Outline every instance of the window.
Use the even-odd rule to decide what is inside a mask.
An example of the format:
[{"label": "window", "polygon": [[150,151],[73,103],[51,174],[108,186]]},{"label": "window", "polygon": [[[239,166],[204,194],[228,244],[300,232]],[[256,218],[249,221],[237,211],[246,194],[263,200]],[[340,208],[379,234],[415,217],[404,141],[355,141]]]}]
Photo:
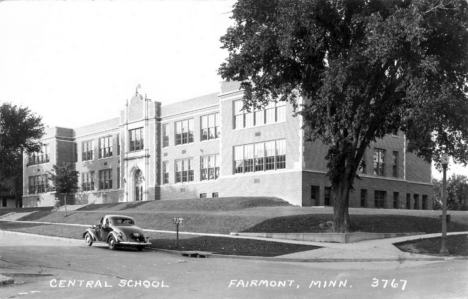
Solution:
[{"label": "window", "polygon": [[201,193],[200,196],[200,198],[207,198],[207,194],[205,193]]},{"label": "window", "polygon": [[30,156],[29,157],[29,165],[31,165],[47,163],[50,161],[49,158],[49,145],[42,145],[41,148],[40,152],[36,153],[34,153]]},{"label": "window", "polygon": [[112,189],[112,182],[111,169],[107,169],[103,170],[100,170],[99,173],[99,190],[103,190]]},{"label": "window", "polygon": [[144,149],[144,143],[143,132],[143,128],[139,128],[135,129],[129,130],[130,142],[130,151],[138,151]]},{"label": "window", "polygon": [[375,194],[374,200],[374,204],[375,208],[384,208],[384,206],[386,198],[386,191],[378,191],[376,190],[374,194]]},{"label": "window", "polygon": [[234,173],[243,173],[263,171],[285,169],[286,167],[286,143],[284,139],[278,140],[261,143],[250,144],[234,147]]},{"label": "window", "polygon": [[411,209],[411,195],[408,193],[406,197],[406,209]]},{"label": "window", "polygon": [[213,194],[212,192],[212,197],[214,198],[218,198],[219,197],[218,192],[214,192]]},{"label": "window", "polygon": [[215,139],[219,138],[221,133],[220,126],[220,121],[219,112],[214,114],[203,116],[201,118],[201,141]]},{"label": "window", "polygon": [[201,157],[200,167],[201,171],[201,180],[214,180],[218,178],[219,177],[220,163],[220,159],[219,155],[210,155],[212,156],[207,156]]},{"label": "window", "polygon": [[422,195],[422,209],[425,210],[426,210],[428,205],[427,206],[428,202],[428,196],[426,195]]},{"label": "window", "polygon": [[270,101],[268,105],[262,108],[258,109],[257,108],[251,109],[253,111],[242,110],[243,106],[243,100],[239,100],[233,102],[234,108],[234,129],[246,128],[279,122],[286,121],[286,102],[281,102]]},{"label": "window", "polygon": [[361,189],[360,196],[361,207],[367,207],[367,190],[365,189]]},{"label": "window", "polygon": [[169,162],[167,161],[163,161],[163,184],[168,184],[169,182]]},{"label": "window", "polygon": [[2,201],[2,207],[7,207],[7,198],[3,198]]},{"label": "window", "polygon": [[393,195],[393,207],[394,209],[398,209],[399,207],[399,194],[398,192],[394,192]]},{"label": "window", "polygon": [[120,171],[120,167],[117,167],[116,179],[117,185],[117,189],[120,189],[121,185],[121,178]]},{"label": "window", "polygon": [[82,190],[85,191],[93,191],[94,189],[94,172],[88,172],[86,173],[82,173]]},{"label": "window", "polygon": [[392,156],[392,176],[394,177],[398,177],[398,153],[397,151],[393,151]]},{"label": "window", "polygon": [[35,194],[44,193],[48,191],[48,180],[47,175],[39,175],[37,176],[33,176],[29,177],[29,194]]},{"label": "window", "polygon": [[286,149],[286,144],[284,139],[282,140],[276,140],[276,169],[285,169],[286,167],[286,153],[285,155]]},{"label": "window", "polygon": [[318,206],[320,202],[319,192],[320,188],[319,186],[311,186],[311,204],[314,205]]},{"label": "window", "polygon": [[385,174],[385,166],[384,162],[385,154],[385,150],[383,149],[374,148],[373,166],[374,170],[374,175],[384,176]]},{"label": "window", "polygon": [[169,135],[168,124],[163,124],[162,127],[163,144],[162,145],[163,148],[169,146]]},{"label": "window", "polygon": [[99,138],[99,158],[113,157],[112,156],[112,146],[111,137],[102,137],[104,138]]},{"label": "window", "polygon": [[117,156],[120,156],[120,134],[117,134],[116,140],[117,146]]},{"label": "window", "polygon": [[84,141],[86,142],[82,142],[82,161],[94,160],[94,142],[92,141]]},{"label": "window", "polygon": [[326,206],[330,206],[331,198],[331,187],[325,187],[324,198],[324,205]]},{"label": "window", "polygon": [[193,159],[185,159],[181,160],[175,160],[175,173],[176,183],[185,182],[189,182],[194,181],[194,180]]},{"label": "window", "polygon": [[414,199],[414,208],[412,209],[419,209],[419,195],[417,194],[415,194],[413,195]]},{"label": "window", "polygon": [[194,142],[194,138],[193,134],[194,128],[194,124],[193,119],[189,119],[187,120],[186,120],[175,122],[176,134],[175,141],[175,145],[185,144]]}]

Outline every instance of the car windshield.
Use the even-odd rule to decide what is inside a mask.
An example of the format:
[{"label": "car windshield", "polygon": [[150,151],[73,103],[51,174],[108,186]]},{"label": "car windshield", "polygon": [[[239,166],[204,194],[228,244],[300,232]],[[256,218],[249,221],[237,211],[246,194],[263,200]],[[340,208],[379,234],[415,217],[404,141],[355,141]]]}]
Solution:
[{"label": "car windshield", "polygon": [[110,217],[111,224],[115,226],[131,226],[135,225],[135,223],[133,219],[129,218],[116,217],[112,217],[111,219]]}]

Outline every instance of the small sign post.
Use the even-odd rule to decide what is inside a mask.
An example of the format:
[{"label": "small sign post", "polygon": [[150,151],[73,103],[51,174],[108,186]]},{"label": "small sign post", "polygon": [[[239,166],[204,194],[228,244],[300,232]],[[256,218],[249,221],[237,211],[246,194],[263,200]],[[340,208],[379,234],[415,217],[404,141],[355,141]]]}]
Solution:
[{"label": "small sign post", "polygon": [[176,248],[180,247],[179,246],[179,224],[183,224],[183,218],[177,217],[176,216],[173,220],[174,224],[176,224],[176,236],[177,234]]}]

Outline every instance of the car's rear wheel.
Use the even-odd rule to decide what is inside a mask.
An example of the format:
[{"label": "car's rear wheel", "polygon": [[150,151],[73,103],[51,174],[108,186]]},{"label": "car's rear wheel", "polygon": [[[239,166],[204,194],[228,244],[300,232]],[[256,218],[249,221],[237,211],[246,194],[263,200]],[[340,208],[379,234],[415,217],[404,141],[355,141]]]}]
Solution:
[{"label": "car's rear wheel", "polygon": [[90,234],[88,232],[85,237],[86,244],[89,246],[91,246],[93,244],[93,240]]},{"label": "car's rear wheel", "polygon": [[116,248],[116,242],[114,237],[112,236],[111,236],[108,241],[108,246],[110,250],[115,250]]}]

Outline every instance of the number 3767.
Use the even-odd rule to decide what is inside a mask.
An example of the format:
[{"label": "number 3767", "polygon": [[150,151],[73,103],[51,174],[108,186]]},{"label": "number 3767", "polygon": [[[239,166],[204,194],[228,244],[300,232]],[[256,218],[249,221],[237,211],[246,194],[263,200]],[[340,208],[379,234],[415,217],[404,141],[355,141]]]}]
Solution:
[{"label": "number 3767", "polygon": [[379,287],[385,288],[388,286],[392,288],[397,288],[401,287],[402,290],[406,290],[405,289],[407,282],[407,280],[395,280],[397,279],[390,280],[373,278],[373,282],[371,286],[375,288],[381,286]]}]

